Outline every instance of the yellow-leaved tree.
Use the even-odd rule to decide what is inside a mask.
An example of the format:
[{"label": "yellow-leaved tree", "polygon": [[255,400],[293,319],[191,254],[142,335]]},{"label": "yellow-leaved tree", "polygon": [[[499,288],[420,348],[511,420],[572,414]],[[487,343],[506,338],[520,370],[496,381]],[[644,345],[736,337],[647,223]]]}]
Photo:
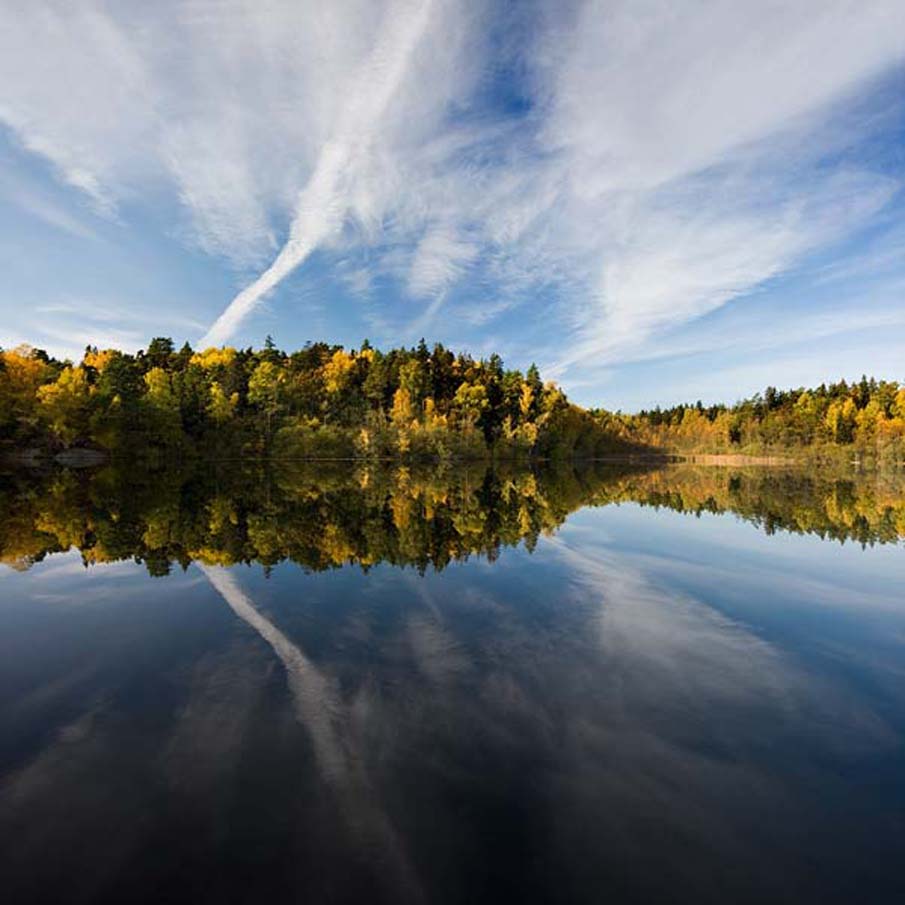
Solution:
[{"label": "yellow-leaved tree", "polygon": [[227,395],[218,381],[212,381],[210,388],[210,396],[207,407],[207,412],[210,417],[217,425],[221,426],[227,423],[234,417],[239,400],[239,396],[237,392]]},{"label": "yellow-leaved tree", "polygon": [[43,385],[37,391],[41,417],[61,442],[67,446],[76,440],[87,435],[88,421],[89,388],[85,371],[80,367],[66,367],[55,382]]}]

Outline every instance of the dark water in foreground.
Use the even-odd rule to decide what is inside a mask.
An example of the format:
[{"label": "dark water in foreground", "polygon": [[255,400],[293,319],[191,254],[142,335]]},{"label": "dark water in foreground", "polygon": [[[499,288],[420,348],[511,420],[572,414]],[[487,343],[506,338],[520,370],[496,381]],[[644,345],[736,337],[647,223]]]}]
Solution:
[{"label": "dark water in foreground", "polygon": [[137,475],[126,470],[5,476],[0,481],[0,883],[5,902],[872,902],[902,902],[905,891],[905,484],[903,478],[729,469],[593,470],[558,472],[372,472],[337,469]]}]

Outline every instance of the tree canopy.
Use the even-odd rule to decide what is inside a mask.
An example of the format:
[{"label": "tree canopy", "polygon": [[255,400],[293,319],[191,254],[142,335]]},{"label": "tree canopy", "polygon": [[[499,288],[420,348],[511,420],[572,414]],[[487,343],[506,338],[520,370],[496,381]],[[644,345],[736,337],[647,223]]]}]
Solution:
[{"label": "tree canopy", "polygon": [[721,404],[705,406],[700,402],[647,410],[630,415],[597,409],[591,411],[603,427],[628,441],[644,446],[677,453],[740,453],[801,452],[818,455],[862,456],[878,461],[887,460],[897,462],[905,461],[905,386],[895,381],[879,381],[865,376],[858,382],[848,383],[844,380],[815,388],[779,389],[769,386],[764,392],[730,406]]},{"label": "tree canopy", "polygon": [[119,454],[165,457],[193,453],[235,458],[246,456],[389,459],[586,458],[617,453],[693,453],[831,452],[894,461],[905,460],[905,385],[871,378],[791,390],[768,389],[733,405],[686,404],[628,414],[578,407],[553,382],[544,382],[534,364],[525,372],[506,368],[497,354],[483,360],[422,341],[415,347],[379,351],[366,341],[356,350],[316,341],[288,354],[268,338],[262,349],[175,347],[171,339],[159,336],[136,354],[88,346],[80,362],[59,361],[28,345],[0,352],[0,443],[8,447],[58,449],[84,445]]},{"label": "tree canopy", "polygon": [[234,456],[253,455],[324,458],[450,458],[591,456],[628,447],[628,442],[608,433],[599,421],[574,404],[552,383],[543,383],[534,365],[525,373],[505,368],[499,356],[476,360],[467,354],[455,354],[438,343],[431,350],[423,340],[416,347],[380,352],[365,341],[358,350],[317,342],[291,353],[284,352],[269,338],[262,349],[221,347],[194,350],[187,345],[177,350],[170,338],[157,338],[136,354],[90,346],[79,363],[56,361],[37,349],[22,347],[0,353],[0,436],[7,445],[49,447],[94,446],[116,453],[184,454],[188,450]]}]

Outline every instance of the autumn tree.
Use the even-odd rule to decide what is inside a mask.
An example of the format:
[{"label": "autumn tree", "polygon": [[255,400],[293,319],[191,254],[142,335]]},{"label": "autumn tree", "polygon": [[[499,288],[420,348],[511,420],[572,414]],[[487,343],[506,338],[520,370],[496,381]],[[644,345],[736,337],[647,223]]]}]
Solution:
[{"label": "autumn tree", "polygon": [[81,367],[74,368],[68,365],[60,374],[56,381],[40,386],[37,391],[40,415],[51,431],[65,446],[87,436],[90,397],[87,375]]}]

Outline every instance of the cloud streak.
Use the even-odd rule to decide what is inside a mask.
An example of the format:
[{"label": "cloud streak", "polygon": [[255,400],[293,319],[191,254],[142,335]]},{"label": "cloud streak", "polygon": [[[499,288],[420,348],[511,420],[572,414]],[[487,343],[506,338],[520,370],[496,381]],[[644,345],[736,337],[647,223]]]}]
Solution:
[{"label": "cloud streak", "polygon": [[879,161],[875,150],[900,129],[901,91],[888,83],[905,63],[905,8],[895,0],[755,5],[714,0],[691,8],[654,0],[575,0],[512,5],[480,0],[339,0],[335,3],[230,0],[213,10],[206,2],[63,4],[37,1],[11,14],[0,36],[0,119],[28,152],[49,161],[58,177],[107,217],[126,218],[135,205],[178,208],[167,228],[229,268],[241,289],[207,331],[201,343],[218,344],[242,334],[260,303],[297,269],[319,253],[338,293],[368,296],[368,307],[343,312],[346,321],[378,325],[388,341],[429,326],[439,340],[479,345],[490,327],[576,385],[593,368],[637,359],[671,331],[758,290],[876,222],[901,197],[902,167]]},{"label": "cloud streak", "polygon": [[201,340],[201,345],[216,345],[230,338],[243,320],[266,295],[303,262],[324,241],[338,234],[349,206],[348,193],[352,172],[377,140],[380,121],[406,75],[411,57],[421,38],[429,21],[433,0],[401,0],[388,13],[371,53],[353,81],[344,104],[336,134],[325,144],[309,182],[301,192],[288,240],[268,269],[235,297]]}]

